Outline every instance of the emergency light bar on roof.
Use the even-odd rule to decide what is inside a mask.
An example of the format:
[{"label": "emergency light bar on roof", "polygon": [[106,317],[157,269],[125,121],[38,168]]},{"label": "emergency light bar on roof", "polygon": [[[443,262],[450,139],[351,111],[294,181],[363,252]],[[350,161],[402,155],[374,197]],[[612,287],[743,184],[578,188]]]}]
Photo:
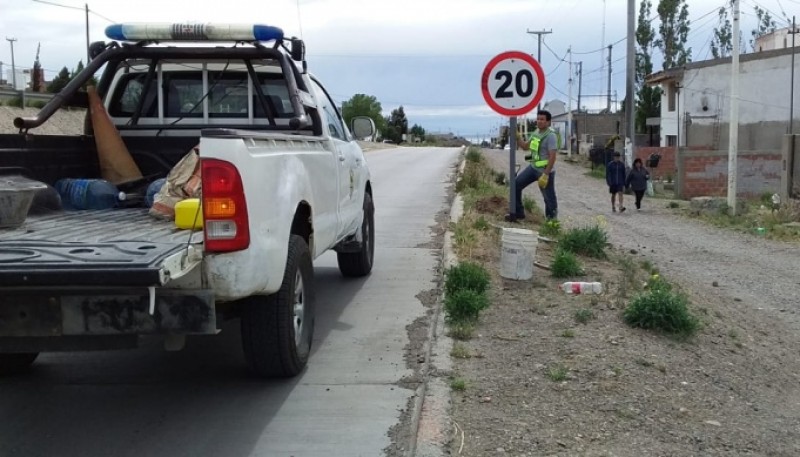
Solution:
[{"label": "emergency light bar on roof", "polygon": [[258,24],[241,24],[219,23],[196,24],[184,23],[129,23],[125,24],[114,24],[107,27],[105,33],[108,38],[119,41],[265,41],[282,40],[284,36],[283,30],[277,27]]}]

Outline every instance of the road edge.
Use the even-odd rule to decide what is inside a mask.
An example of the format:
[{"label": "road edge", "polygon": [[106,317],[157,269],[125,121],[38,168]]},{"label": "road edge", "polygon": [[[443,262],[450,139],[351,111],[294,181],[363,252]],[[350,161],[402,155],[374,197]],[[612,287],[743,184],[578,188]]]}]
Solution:
[{"label": "road edge", "polygon": [[[422,371],[422,381],[416,392],[411,426],[412,432],[407,454],[408,457],[445,457],[445,446],[451,441],[452,427],[450,416],[451,401],[450,388],[447,379],[451,371],[452,363],[450,356],[453,340],[447,336],[445,330],[444,313],[441,312],[444,299],[444,292],[442,288],[425,345],[425,366]],[[445,232],[440,265],[442,273],[457,262],[452,240],[453,234],[449,227]],[[457,222],[463,214],[464,208],[462,197],[456,192],[451,205],[449,222]],[[455,177],[462,175],[467,161],[462,157]],[[462,153],[467,149],[463,148]]]}]

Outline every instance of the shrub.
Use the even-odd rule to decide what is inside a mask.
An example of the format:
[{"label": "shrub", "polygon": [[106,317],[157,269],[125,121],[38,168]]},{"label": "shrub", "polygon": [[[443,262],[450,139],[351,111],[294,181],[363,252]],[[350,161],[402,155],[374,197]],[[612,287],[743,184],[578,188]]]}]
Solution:
[{"label": "shrub", "polygon": [[659,330],[674,334],[693,334],[699,327],[699,320],[688,311],[688,300],[684,294],[672,292],[672,285],[655,275],[648,282],[648,291],[636,297],[626,308],[623,315],[625,321],[628,325],[641,328]]},{"label": "shrub", "polygon": [[473,224],[473,228],[477,230],[482,231],[488,230],[490,226],[489,223],[484,216],[480,216]]},{"label": "shrub", "polygon": [[480,265],[470,262],[464,262],[452,267],[446,272],[445,287],[445,295],[451,295],[457,291],[464,290],[471,290],[480,293],[484,293],[487,289],[489,285],[490,279],[489,275],[485,268]]},{"label": "shrub", "polygon": [[480,170],[477,167],[468,165],[465,169],[463,174],[456,184],[456,191],[460,193],[468,189],[477,189],[481,186],[482,182]]},{"label": "shrub", "polygon": [[556,238],[560,236],[561,232],[561,227],[559,221],[555,219],[549,219],[543,224],[539,228],[539,234],[546,237],[551,237]]},{"label": "shrub", "polygon": [[523,198],[523,206],[526,211],[530,213],[534,211],[537,207],[535,200],[529,197],[525,196]]},{"label": "shrub", "polygon": [[6,106],[22,108],[22,100],[20,97],[16,97],[5,101]]},{"label": "shrub", "polygon": [[565,233],[560,239],[559,244],[561,247],[574,253],[602,259],[606,258],[605,248],[607,243],[607,235],[604,230],[597,226],[588,227],[572,229]]},{"label": "shrub", "polygon": [[480,149],[472,147],[470,147],[467,152],[466,155],[466,160],[470,162],[477,163],[481,162],[482,155]]},{"label": "shrub", "polygon": [[494,181],[497,185],[504,186],[506,185],[506,177],[505,173],[501,172],[494,174]]},{"label": "shrub", "polygon": [[475,330],[475,324],[471,322],[455,322],[450,326],[450,330],[448,334],[451,338],[462,341],[470,340]]},{"label": "shrub", "polygon": [[574,317],[577,322],[583,324],[587,323],[594,318],[594,313],[589,309],[580,309],[575,312]]},{"label": "shrub", "polygon": [[28,106],[31,107],[39,109],[43,108],[46,105],[46,101],[40,100],[32,100],[27,103]]},{"label": "shrub", "polygon": [[466,380],[462,378],[458,377],[453,379],[452,379],[450,384],[451,388],[455,391],[464,392],[462,391],[466,390],[467,384]]},{"label": "shrub", "polygon": [[550,380],[554,382],[558,382],[565,381],[568,376],[568,368],[561,366],[554,366],[549,369],[547,375]]},{"label": "shrub", "polygon": [[553,277],[560,278],[579,276],[583,274],[583,271],[575,255],[571,252],[561,248],[558,248],[551,263],[551,273]]},{"label": "shrub", "polygon": [[444,306],[447,320],[451,322],[473,322],[477,320],[480,312],[488,307],[489,303],[488,299],[485,293],[469,289],[460,289],[446,296]]}]

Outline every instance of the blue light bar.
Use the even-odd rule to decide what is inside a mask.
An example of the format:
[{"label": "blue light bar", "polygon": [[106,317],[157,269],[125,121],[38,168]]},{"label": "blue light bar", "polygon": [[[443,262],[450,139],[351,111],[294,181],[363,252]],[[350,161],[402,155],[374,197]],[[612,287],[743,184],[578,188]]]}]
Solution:
[{"label": "blue light bar", "polygon": [[282,40],[284,36],[283,30],[277,27],[258,24],[241,24],[219,23],[196,24],[184,23],[128,23],[126,24],[114,24],[107,27],[105,33],[108,38],[119,41],[256,41],[265,41]]}]

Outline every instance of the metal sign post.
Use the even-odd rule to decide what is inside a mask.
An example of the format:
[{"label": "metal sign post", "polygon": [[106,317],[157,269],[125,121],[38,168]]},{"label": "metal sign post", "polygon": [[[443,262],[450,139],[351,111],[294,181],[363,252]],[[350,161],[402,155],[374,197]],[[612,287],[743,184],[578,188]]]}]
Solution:
[{"label": "metal sign post", "polygon": [[515,180],[516,174],[516,153],[517,147],[516,140],[517,120],[517,116],[511,116],[509,123],[509,134],[510,154],[509,161],[510,165],[509,178],[510,193],[509,200],[509,215],[516,215],[516,184]]},{"label": "metal sign post", "polygon": [[507,51],[496,56],[488,63],[483,72],[481,80],[481,91],[486,102],[494,111],[509,118],[510,169],[509,170],[509,219],[513,221],[516,215],[516,148],[517,116],[523,115],[533,110],[543,97],[545,86],[545,76],[541,65],[529,54],[519,51]]}]

